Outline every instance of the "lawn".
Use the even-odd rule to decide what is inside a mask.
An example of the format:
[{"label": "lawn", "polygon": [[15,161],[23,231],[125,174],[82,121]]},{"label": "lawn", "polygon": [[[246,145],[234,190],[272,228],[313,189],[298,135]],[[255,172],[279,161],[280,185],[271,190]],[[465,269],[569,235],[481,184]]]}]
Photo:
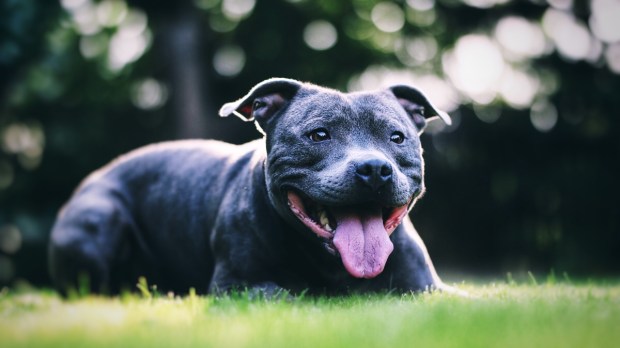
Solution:
[{"label": "lawn", "polygon": [[112,298],[93,296],[84,296],[64,301],[50,291],[16,291],[5,289],[0,293],[0,347],[7,347],[129,347],[133,346],[156,347],[177,347],[190,346],[213,347],[453,347],[618,347],[620,343],[620,283],[599,281],[586,283],[554,282],[518,284],[502,281],[495,283],[457,285],[471,295],[466,297],[443,293],[426,294],[355,296],[343,298],[300,298],[292,300],[249,300],[242,295],[220,298],[190,295],[182,298],[171,296],[153,296],[149,292]]}]

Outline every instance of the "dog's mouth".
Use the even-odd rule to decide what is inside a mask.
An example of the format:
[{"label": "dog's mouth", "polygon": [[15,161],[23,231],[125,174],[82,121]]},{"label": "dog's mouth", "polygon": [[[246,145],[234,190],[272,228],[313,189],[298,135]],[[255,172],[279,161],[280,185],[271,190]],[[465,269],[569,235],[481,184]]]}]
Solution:
[{"label": "dog's mouth", "polygon": [[389,237],[406,215],[408,210],[408,204],[396,207],[388,207],[375,203],[346,206],[325,206],[293,191],[288,191],[287,195],[289,208],[298,219],[313,232],[325,240],[326,249],[334,254],[339,254],[346,269],[352,276],[359,278],[374,278],[383,271],[388,257],[393,249],[393,245]]}]

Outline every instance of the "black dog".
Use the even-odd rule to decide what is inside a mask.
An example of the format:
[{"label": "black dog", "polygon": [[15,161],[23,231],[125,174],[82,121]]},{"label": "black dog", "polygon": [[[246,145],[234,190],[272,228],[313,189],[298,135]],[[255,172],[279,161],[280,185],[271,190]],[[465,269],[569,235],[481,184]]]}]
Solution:
[{"label": "black dog", "polygon": [[81,273],[87,275],[94,291],[117,292],[124,286],[131,287],[141,274],[161,289],[185,292],[192,286],[200,292],[216,292],[248,287],[269,293],[282,289],[326,294],[367,291],[418,291],[442,287],[422,242],[406,214],[424,191],[424,165],[419,137],[429,116],[438,116],[449,125],[450,117],[435,108],[420,91],[405,85],[371,93],[344,93],[288,79],[271,79],[256,85],[245,97],[221,107],[220,116],[236,115],[247,121],[255,120],[265,138],[239,146],[213,141],[194,140],[163,143],[144,147],[121,157],[86,178],[59,214],[51,235],[50,260],[52,278],[61,290],[75,285]]}]

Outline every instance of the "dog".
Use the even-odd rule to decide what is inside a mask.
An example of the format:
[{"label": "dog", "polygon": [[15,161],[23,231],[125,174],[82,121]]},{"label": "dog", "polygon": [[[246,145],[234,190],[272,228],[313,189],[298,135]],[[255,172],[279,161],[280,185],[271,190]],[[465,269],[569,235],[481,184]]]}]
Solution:
[{"label": "dog", "polygon": [[438,277],[423,243],[407,215],[424,191],[424,161],[419,137],[430,119],[440,119],[450,125],[450,116],[435,107],[420,90],[400,84],[380,91],[346,93],[290,79],[272,78],[257,84],[243,97],[222,107],[218,113],[224,117],[234,114],[245,121],[254,121],[264,138],[241,145],[234,145],[211,140],[182,140],[149,145],[122,156],[87,177],[60,211],[51,233],[49,248],[50,273],[56,287],[63,292],[76,285],[84,275],[92,291],[113,293],[129,288],[142,276],[163,291],[187,292],[191,287],[202,293],[224,293],[237,289],[248,289],[271,295],[284,290],[290,293],[337,294],[394,291],[402,293],[439,289],[445,286]]}]

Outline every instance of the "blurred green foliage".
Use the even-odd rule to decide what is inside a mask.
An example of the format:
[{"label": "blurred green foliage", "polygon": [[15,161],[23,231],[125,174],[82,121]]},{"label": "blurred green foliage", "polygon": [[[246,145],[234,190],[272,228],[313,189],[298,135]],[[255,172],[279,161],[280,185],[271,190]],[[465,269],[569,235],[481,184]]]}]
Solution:
[{"label": "blurred green foliage", "polygon": [[433,128],[422,138],[426,150],[428,195],[414,208],[413,217],[439,269],[492,272],[557,269],[575,274],[607,274],[620,272],[620,205],[618,116],[620,112],[620,29],[614,17],[620,7],[614,1],[411,0],[404,1],[214,0],[153,1],[139,0],[64,0],[60,1],[2,0],[0,10],[0,284],[23,278],[35,283],[47,282],[45,244],[56,212],[85,175],[122,153],[149,142],[199,136],[240,143],[259,136],[252,125],[217,117],[217,106],[243,95],[253,84],[272,76],[291,77],[345,90],[375,88],[394,82],[416,83],[455,118],[453,127]]}]

